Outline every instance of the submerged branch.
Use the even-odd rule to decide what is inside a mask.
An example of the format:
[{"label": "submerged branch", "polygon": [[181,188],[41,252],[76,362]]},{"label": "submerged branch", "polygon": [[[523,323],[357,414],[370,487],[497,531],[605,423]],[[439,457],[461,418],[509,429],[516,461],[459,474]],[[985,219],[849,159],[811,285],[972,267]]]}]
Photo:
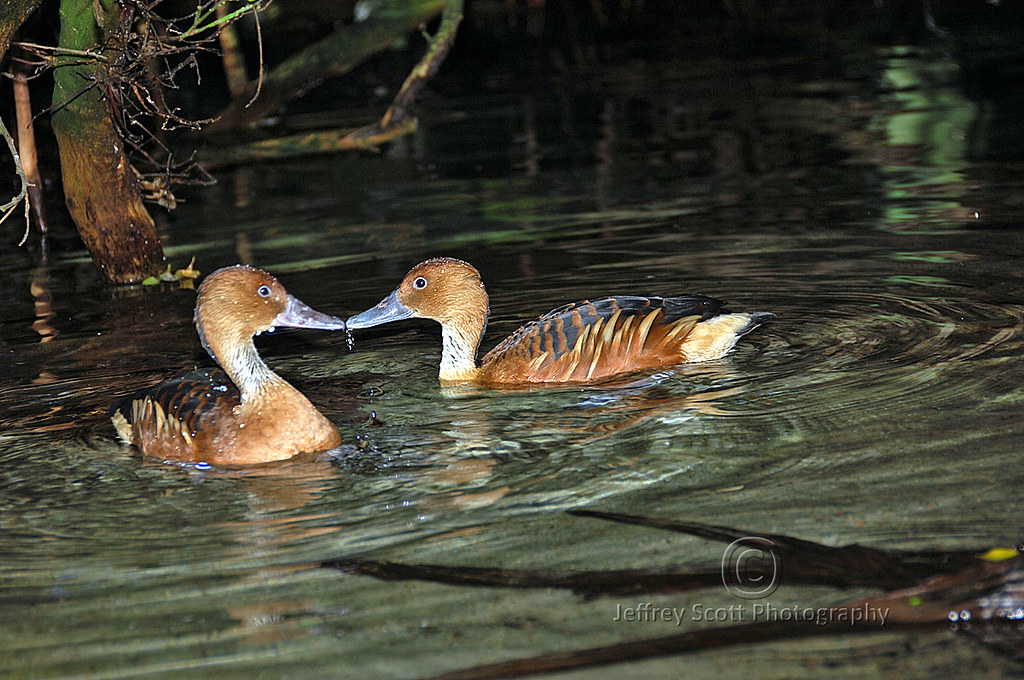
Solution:
[{"label": "submerged branch", "polygon": [[416,119],[409,119],[387,130],[379,130],[375,132],[368,128],[328,131],[291,136],[262,141],[226,150],[217,150],[214,155],[200,158],[203,167],[207,170],[268,159],[280,159],[332,152],[376,150],[380,146],[397,138],[416,130]]},{"label": "submerged branch", "polygon": [[[744,564],[745,577],[760,585],[767,582],[794,585],[865,586],[885,589],[881,595],[822,607],[794,607],[792,617],[693,631],[590,648],[508,660],[440,674],[430,680],[488,680],[523,677],[771,641],[835,635],[916,632],[948,629],[952,621],[969,621],[963,632],[1018,656],[1024,630],[1016,619],[1024,605],[1024,557],[1017,550],[963,551],[887,551],[856,545],[834,547],[779,534],[769,534],[689,522],[678,522],[614,513],[580,510],[570,514],[683,533],[730,544],[742,539],[759,541],[771,554],[772,560],[755,560]],[[566,588],[590,596],[682,591],[724,584],[725,566],[715,570],[658,572],[643,570],[567,571],[461,567],[341,559],[324,562],[321,566],[391,580],[424,580],[454,585],[517,588]]]},{"label": "submerged branch", "polygon": [[726,647],[839,635],[942,631],[949,630],[960,614],[951,617],[950,612],[969,612],[964,618],[965,626],[959,630],[1012,655],[1018,655],[1024,633],[1014,616],[1021,605],[1019,586],[1023,557],[1019,556],[999,562],[983,562],[955,574],[941,574],[912,587],[889,592],[877,597],[843,602],[829,607],[796,607],[793,619],[765,621],[691,631],[573,651],[551,653],[468,668],[433,676],[428,680],[490,680],[526,677],[682,654],[703,652]]},{"label": "submerged branch", "polygon": [[436,32],[430,39],[427,52],[407,77],[392,103],[378,122],[352,130],[330,131],[291,136],[257,142],[218,153],[216,158],[205,161],[207,168],[250,162],[270,158],[283,158],[349,150],[376,150],[383,144],[415,131],[419,123],[411,112],[416,97],[431,76],[436,74],[452,46],[462,17],[463,0],[451,0],[445,4],[441,23]]},{"label": "submerged branch", "polygon": [[441,23],[436,33],[430,40],[427,52],[405,80],[394,100],[378,124],[378,128],[384,130],[401,124],[411,117],[411,108],[416,96],[430,77],[436,74],[454,42],[458,27],[462,20],[463,0],[449,0],[445,5]]},{"label": "submerged branch", "polygon": [[[846,623],[823,626],[811,621],[792,621],[787,623],[769,622],[706,629],[597,647],[576,651],[553,653],[483,665],[433,676],[427,680],[496,680],[542,675],[681,654],[706,651],[739,645],[747,645],[779,640],[789,640],[846,633],[869,632],[867,626],[853,627]],[[905,629],[920,632],[929,628],[938,630],[946,626],[945,622],[937,622],[927,627],[919,625],[896,624],[882,628],[875,626],[870,632],[898,632]]]},{"label": "submerged branch", "polygon": [[[257,124],[260,120],[273,114],[287,102],[304,93],[321,80],[344,75],[370,56],[387,48],[394,42],[437,14],[447,3],[441,0],[392,1],[379,8],[364,21],[343,27],[334,33],[302,50],[266,74],[262,82],[252,82],[221,112],[218,120],[207,128],[207,132],[214,133]],[[261,97],[252,103],[256,88],[262,86]]]}]

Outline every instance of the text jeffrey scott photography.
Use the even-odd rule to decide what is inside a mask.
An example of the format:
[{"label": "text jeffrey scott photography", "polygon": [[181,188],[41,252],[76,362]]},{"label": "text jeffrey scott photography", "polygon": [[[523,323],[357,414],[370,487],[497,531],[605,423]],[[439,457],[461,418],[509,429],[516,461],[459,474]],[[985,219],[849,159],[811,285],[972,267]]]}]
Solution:
[{"label": "text jeffrey scott photography", "polygon": [[769,602],[743,603],[722,607],[711,607],[700,604],[677,606],[661,606],[649,601],[630,606],[617,605],[612,621],[646,623],[671,622],[679,626],[686,622],[717,622],[740,623],[767,622],[810,621],[822,626],[834,623],[854,625],[865,624],[884,626],[891,609],[871,606],[866,604],[853,607],[830,607],[778,606]]}]

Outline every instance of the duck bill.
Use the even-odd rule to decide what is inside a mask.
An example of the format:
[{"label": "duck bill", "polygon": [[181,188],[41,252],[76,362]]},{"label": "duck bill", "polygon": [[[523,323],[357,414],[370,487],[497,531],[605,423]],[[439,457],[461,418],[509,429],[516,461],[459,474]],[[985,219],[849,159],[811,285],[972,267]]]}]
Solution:
[{"label": "duck bill", "polygon": [[272,323],[273,326],[306,328],[328,330],[346,330],[346,324],[343,319],[316,311],[301,301],[289,294],[285,311],[278,315]]},{"label": "duck bill", "polygon": [[414,316],[415,312],[401,303],[398,299],[397,289],[389,295],[374,307],[359,314],[349,317],[347,324],[349,330],[367,328],[395,321],[407,319]]}]

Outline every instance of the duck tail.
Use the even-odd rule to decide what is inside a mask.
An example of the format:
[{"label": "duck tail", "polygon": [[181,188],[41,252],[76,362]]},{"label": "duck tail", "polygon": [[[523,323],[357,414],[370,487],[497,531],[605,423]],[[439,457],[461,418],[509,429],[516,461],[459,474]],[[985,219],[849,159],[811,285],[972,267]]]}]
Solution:
[{"label": "duck tail", "polygon": [[768,312],[756,312],[749,314],[749,319],[745,325],[735,331],[736,338],[741,337],[752,331],[771,320],[775,318],[775,314]]}]

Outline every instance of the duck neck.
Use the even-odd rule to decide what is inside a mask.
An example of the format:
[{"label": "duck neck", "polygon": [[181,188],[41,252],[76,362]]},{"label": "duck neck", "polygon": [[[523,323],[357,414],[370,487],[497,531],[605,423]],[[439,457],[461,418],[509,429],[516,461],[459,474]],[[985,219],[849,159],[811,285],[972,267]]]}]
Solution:
[{"label": "duck neck", "polygon": [[443,344],[439,375],[440,380],[446,382],[462,382],[472,380],[479,371],[476,359],[478,348],[486,326],[487,319],[486,314],[482,319],[464,318],[442,323],[442,336]]},{"label": "duck neck", "polygon": [[273,371],[260,357],[251,338],[247,342],[241,343],[219,361],[225,371],[239,389],[243,406],[248,402],[261,400],[272,392],[278,391],[283,387],[290,387],[287,382]]},{"label": "duck neck", "polygon": [[256,349],[252,333],[229,324],[219,323],[216,317],[205,315],[201,317],[197,314],[197,329],[203,346],[217,363],[222,367],[232,381],[239,389],[242,408],[247,410],[253,404],[262,404],[264,400],[272,398],[276,400],[291,393],[302,395],[272,370],[260,357]]}]

